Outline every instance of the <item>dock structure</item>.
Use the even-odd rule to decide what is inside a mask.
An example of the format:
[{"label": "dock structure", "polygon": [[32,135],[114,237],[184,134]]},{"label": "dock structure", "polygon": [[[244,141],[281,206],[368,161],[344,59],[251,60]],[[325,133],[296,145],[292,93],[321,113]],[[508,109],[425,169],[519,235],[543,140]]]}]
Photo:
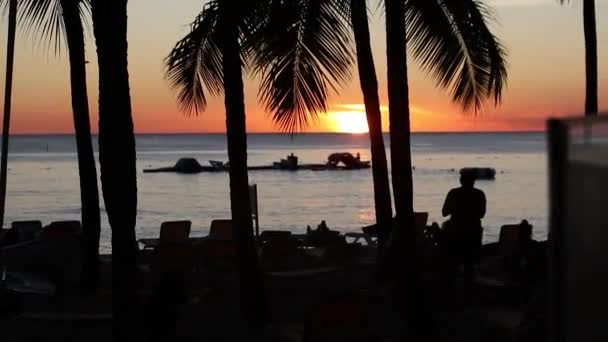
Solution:
[{"label": "dock structure", "polygon": [[[305,170],[314,171],[339,170],[354,170],[370,168],[370,161],[360,161],[358,154],[356,157],[349,153],[334,153],[328,157],[328,162],[324,163],[298,164],[298,158],[292,154],[279,162],[275,162],[271,165],[248,166],[247,170],[252,171],[274,170],[291,171]],[[169,172],[191,174],[205,172],[225,172],[229,170],[229,164],[217,161],[210,161],[210,166],[202,165],[194,158],[181,158],[174,166],[150,169],[144,169],[143,172],[148,173]]]}]

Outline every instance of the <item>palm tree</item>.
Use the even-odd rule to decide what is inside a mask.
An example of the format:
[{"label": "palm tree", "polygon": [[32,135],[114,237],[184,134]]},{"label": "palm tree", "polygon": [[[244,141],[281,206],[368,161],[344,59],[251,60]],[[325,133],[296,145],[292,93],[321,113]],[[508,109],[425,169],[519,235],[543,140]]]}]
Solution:
[{"label": "palm tree", "polygon": [[132,118],[127,57],[127,0],[92,0],[92,13],[94,33],[97,49],[99,72],[99,155],[102,189],[105,206],[112,231],[112,264],[114,335],[116,341],[127,341],[135,338],[133,320],[136,316],[136,276],[136,248],[135,229],[137,209],[137,189],[135,141]]},{"label": "palm tree", "polygon": [[493,99],[496,105],[500,102],[501,94],[506,78],[505,51],[487,27],[486,18],[492,13],[477,0],[454,1],[404,0],[385,0],[389,110],[392,174],[393,190],[399,229],[395,230],[398,250],[406,255],[400,258],[408,263],[400,283],[410,308],[409,313],[421,308],[420,297],[416,288],[418,284],[414,270],[415,256],[415,246],[413,224],[413,187],[411,162],[409,93],[408,89],[406,43],[410,44],[409,48],[424,70],[431,73],[437,80],[440,87],[451,89],[452,99],[466,110],[472,109],[476,112],[481,109],[486,100]]},{"label": "palm tree", "polygon": [[500,102],[502,89],[506,79],[505,51],[486,25],[486,21],[491,11],[477,0],[456,1],[398,0],[385,0],[386,16],[387,60],[389,107],[389,119],[391,126],[391,153],[394,197],[397,216],[405,220],[410,220],[413,209],[413,186],[411,173],[409,93],[408,89],[406,55],[406,41],[411,43],[410,49],[415,59],[420,62],[423,69],[436,77],[439,87],[451,89],[452,99],[461,105],[464,110],[480,111],[487,99],[493,99],[496,105]]},{"label": "palm tree", "polygon": [[[178,89],[178,100],[185,113],[198,113],[206,108],[206,91],[216,95],[224,92],[226,111],[226,124],[228,147],[231,209],[237,243],[237,264],[241,280],[241,297],[244,317],[253,331],[259,333],[266,320],[266,313],[263,288],[255,248],[248,194],[247,155],[244,97],[242,76],[243,68],[252,67],[261,77],[261,88],[260,97],[273,114],[274,121],[282,128],[291,132],[303,127],[309,122],[310,117],[326,111],[326,102],[329,91],[335,84],[348,78],[350,60],[347,31],[336,16],[333,2],[325,0],[301,0],[297,1],[267,0],[250,1],[242,3],[235,0],[215,0],[209,2],[193,23],[189,34],[179,41],[167,59],[167,73],[171,86]],[[311,6],[317,2],[322,6]]]},{"label": "palm tree", "polygon": [[242,49],[240,45],[240,35],[246,32],[246,22],[251,9],[248,2],[241,4],[234,0],[216,0],[206,4],[191,26],[191,32],[179,41],[166,60],[168,78],[172,86],[179,89],[178,99],[183,111],[187,113],[198,113],[206,108],[206,100],[204,88],[216,96],[224,91],[226,114],[226,128],[228,149],[231,209],[233,226],[235,230],[237,254],[237,266],[240,277],[241,305],[245,321],[249,323],[251,329],[257,329],[265,325],[265,301],[262,280],[255,250],[248,185],[247,162],[247,145],[243,83],[242,78]]},{"label": "palm tree", "polygon": [[4,109],[4,113],[2,131],[2,146],[0,160],[0,228],[3,227],[4,219],[6,194],[7,176],[7,166],[10,124],[12,92],[12,86],[14,59],[14,53],[17,17],[17,0],[9,0],[9,13],[7,49],[5,86]]},{"label": "palm tree", "polygon": [[378,92],[378,85],[371,46],[371,40],[368,21],[366,0],[350,0],[351,23],[355,38],[360,84],[363,95],[371,145],[372,169],[374,189],[374,197],[376,221],[379,228],[378,232],[379,248],[383,246],[387,229],[392,219],[392,209],[386,153],[383,139],[380,103]]},{"label": "palm tree", "polygon": [[84,31],[83,24],[90,9],[90,0],[22,0],[23,11],[20,17],[20,22],[25,24],[27,32],[34,32],[42,39],[50,43],[54,41],[56,50],[60,49],[61,37],[66,39],[69,58],[73,116],[77,149],[80,184],[81,206],[81,213],[86,255],[83,270],[83,286],[85,290],[95,289],[98,281],[99,260],[100,216],[97,176],[91,133],[86,80]]},{"label": "palm tree", "polygon": [[[583,20],[585,44],[585,74],[586,78],[585,115],[588,116],[597,116],[598,112],[598,73],[597,50],[596,12],[595,9],[595,0],[583,0]],[[560,4],[568,3],[570,0],[559,0]]]}]

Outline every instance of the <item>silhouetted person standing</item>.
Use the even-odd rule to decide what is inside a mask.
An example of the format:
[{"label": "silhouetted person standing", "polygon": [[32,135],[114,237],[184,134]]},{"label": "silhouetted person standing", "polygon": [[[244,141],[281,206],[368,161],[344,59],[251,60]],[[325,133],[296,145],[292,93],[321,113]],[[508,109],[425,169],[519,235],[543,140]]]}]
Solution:
[{"label": "silhouetted person standing", "polygon": [[464,264],[465,300],[469,301],[471,298],[471,293],[473,282],[473,263],[479,252],[482,241],[482,232],[481,219],[485,216],[486,208],[486,201],[485,194],[480,190],[474,187],[475,179],[473,176],[464,174],[460,179],[461,187],[450,190],[446,198],[442,211],[443,216],[450,216],[449,221],[445,225],[445,235],[451,259],[458,264]]}]

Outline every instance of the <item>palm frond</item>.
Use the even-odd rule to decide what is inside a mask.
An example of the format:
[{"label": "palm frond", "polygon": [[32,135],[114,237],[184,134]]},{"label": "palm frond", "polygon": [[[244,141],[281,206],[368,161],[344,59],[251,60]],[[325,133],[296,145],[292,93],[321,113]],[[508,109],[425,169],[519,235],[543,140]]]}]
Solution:
[{"label": "palm frond", "polygon": [[505,50],[498,40],[490,31],[486,20],[493,17],[492,12],[477,0],[406,0],[406,19],[407,37],[411,51],[424,70],[430,73],[437,81],[439,86],[450,90],[453,101],[460,104],[465,111],[472,109],[477,113],[488,99],[492,99],[496,105],[500,103],[502,91],[506,83],[507,70]]},{"label": "palm frond", "polygon": [[222,58],[218,43],[219,20],[218,3],[213,1],[206,5],[191,25],[191,30],[185,37],[180,40],[165,59],[166,75],[171,87],[177,90],[177,97],[180,108],[186,115],[197,114],[205,110],[207,102],[205,90],[215,95],[223,93],[223,81]]},{"label": "palm frond", "polygon": [[26,37],[31,38],[40,45],[46,44],[45,49],[52,49],[58,55],[61,51],[63,44],[62,43],[66,36],[66,29],[63,14],[62,2],[58,0],[21,0],[19,4],[20,8],[18,20],[20,26],[23,30]]},{"label": "palm frond", "polygon": [[[8,15],[9,0],[0,0],[0,12],[1,18],[3,18],[7,17]],[[1,22],[1,19],[0,20]]]},{"label": "palm frond", "polygon": [[55,54],[59,55],[62,50],[65,46],[63,42],[67,34],[64,18],[63,19],[64,11],[65,1],[76,1],[79,7],[80,14],[80,18],[85,28],[90,27],[89,16],[90,18],[90,0],[20,0],[19,5],[19,24],[26,37],[31,38],[40,45],[46,44],[45,49],[50,50],[52,48]]},{"label": "palm frond", "polygon": [[350,77],[350,68],[353,61],[350,33],[338,6],[338,2],[334,0],[277,0],[273,4],[269,18],[264,28],[256,50],[255,63],[261,78],[260,99],[273,114],[273,119],[281,129],[291,132],[307,127],[311,119],[316,119],[319,113],[327,112],[327,101],[331,90],[336,91],[338,85],[347,81]]}]

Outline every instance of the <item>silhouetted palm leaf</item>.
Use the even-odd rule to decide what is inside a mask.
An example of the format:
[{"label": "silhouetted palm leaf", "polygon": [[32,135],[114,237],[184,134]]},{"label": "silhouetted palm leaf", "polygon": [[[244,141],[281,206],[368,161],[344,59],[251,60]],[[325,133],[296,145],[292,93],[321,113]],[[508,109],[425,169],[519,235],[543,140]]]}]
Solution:
[{"label": "silhouetted palm leaf", "polygon": [[485,18],[492,18],[492,13],[477,0],[406,0],[406,23],[409,46],[414,56],[424,70],[430,72],[437,80],[441,87],[451,89],[453,100],[462,105],[464,110],[474,109],[476,113],[487,99],[493,99],[496,105],[500,102],[502,90],[506,81],[506,73],[505,50],[488,28]]},{"label": "silhouetted palm leaf", "polygon": [[191,31],[179,41],[165,60],[167,70],[166,74],[172,88],[176,88],[178,92],[178,102],[182,111],[189,115],[199,113],[205,110],[207,104],[205,90],[214,95],[222,94],[223,88],[222,56],[217,42],[221,37],[219,33],[219,11],[217,1],[212,1],[206,5],[191,25]]},{"label": "silhouetted palm leaf", "polygon": [[33,36],[34,40],[41,44],[46,43],[47,50],[52,46],[55,53],[59,54],[62,48],[62,42],[66,35],[65,23],[63,17],[63,7],[65,1],[78,1],[81,14],[80,16],[84,27],[89,27],[88,19],[90,12],[90,0],[20,0],[19,5],[19,23],[24,31],[26,36]]},{"label": "silhouetted palm leaf", "polygon": [[348,81],[350,74],[350,68],[353,61],[352,54],[351,40],[348,28],[340,14],[340,8],[336,0],[291,0],[291,1],[274,1],[267,23],[263,29],[255,58],[255,63],[261,76],[260,99],[273,114],[273,119],[282,129],[292,132],[307,126],[310,119],[327,110],[327,101],[330,90],[335,90],[338,84]]}]

